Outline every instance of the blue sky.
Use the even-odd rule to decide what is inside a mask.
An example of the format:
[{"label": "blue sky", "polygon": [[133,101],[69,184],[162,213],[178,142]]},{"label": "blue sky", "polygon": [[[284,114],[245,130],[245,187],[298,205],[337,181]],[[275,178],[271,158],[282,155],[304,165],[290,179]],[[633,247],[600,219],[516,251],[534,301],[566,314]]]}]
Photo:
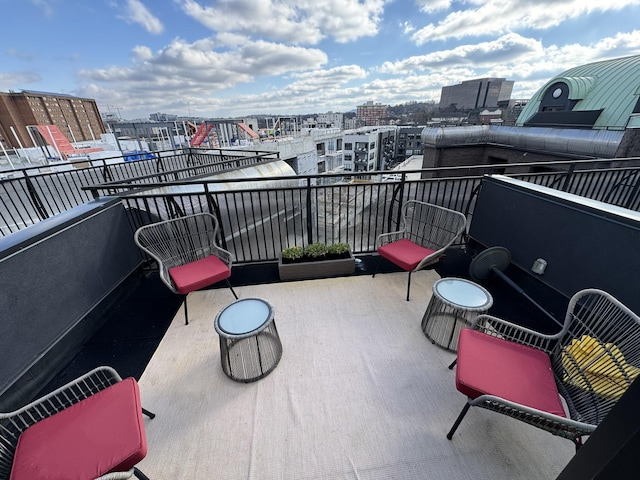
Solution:
[{"label": "blue sky", "polygon": [[439,101],[441,87],[489,75],[515,81],[513,98],[528,98],[549,79],[569,68],[595,61],[640,54],[640,0],[462,0],[89,0],[0,0],[2,24],[0,31],[0,91],[40,90],[95,98],[101,111],[116,113],[127,119],[144,118],[155,112],[208,117],[239,117],[254,114],[296,114],[348,111],[367,101],[393,105],[410,101]]}]

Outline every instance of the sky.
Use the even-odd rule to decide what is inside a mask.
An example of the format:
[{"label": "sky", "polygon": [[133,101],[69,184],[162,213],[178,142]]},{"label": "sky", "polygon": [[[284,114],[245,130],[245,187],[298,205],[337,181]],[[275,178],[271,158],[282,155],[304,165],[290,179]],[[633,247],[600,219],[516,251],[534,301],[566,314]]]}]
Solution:
[{"label": "sky", "polygon": [[413,102],[439,102],[442,87],[481,77],[497,77],[515,81],[512,98],[530,98],[543,84],[571,67],[602,60],[640,54],[640,0],[191,0],[0,0],[0,92],[33,90],[68,94],[96,100],[100,110],[132,121],[157,112],[211,118],[244,117],[254,115],[301,115],[313,113],[347,112],[368,101],[391,105]]}]

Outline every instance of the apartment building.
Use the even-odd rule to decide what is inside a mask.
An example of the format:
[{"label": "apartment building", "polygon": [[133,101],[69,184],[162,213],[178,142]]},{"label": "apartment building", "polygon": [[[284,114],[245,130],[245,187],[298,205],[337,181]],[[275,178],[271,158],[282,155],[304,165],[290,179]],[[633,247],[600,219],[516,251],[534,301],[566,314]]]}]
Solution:
[{"label": "apartment building", "polygon": [[328,113],[320,114],[317,117],[317,124],[316,122],[318,128],[343,128],[344,120],[344,115],[341,113],[326,112]]},{"label": "apartment building", "polygon": [[369,101],[364,104],[357,106],[356,114],[356,118],[360,119],[364,122],[364,126],[372,126],[385,124],[384,120],[388,115],[388,105],[383,105],[379,103],[374,103],[373,101]]},{"label": "apartment building", "polygon": [[399,163],[414,155],[422,155],[423,151],[421,137],[422,130],[426,127],[422,126],[398,126],[397,141],[395,144],[395,161]]},{"label": "apartment building", "polygon": [[394,150],[393,146],[396,141],[397,127],[391,127],[367,128],[365,127],[356,131],[346,132],[343,137],[343,163],[345,171],[361,172],[386,169],[394,154]]},{"label": "apartment building", "polygon": [[0,92],[0,141],[5,148],[24,148],[38,146],[34,141],[33,135],[27,127],[38,125],[55,125],[70,142],[77,142],[93,140],[99,140],[101,135],[106,132],[102,119],[95,100],[87,98],[81,98],[64,94],[23,90],[19,92]]}]

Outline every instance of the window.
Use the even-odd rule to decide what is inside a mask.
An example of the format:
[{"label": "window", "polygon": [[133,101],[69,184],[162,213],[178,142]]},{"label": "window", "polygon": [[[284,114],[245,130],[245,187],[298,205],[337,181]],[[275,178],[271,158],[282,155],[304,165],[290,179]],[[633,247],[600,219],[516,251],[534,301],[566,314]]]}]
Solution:
[{"label": "window", "polygon": [[345,150],[353,150],[353,147],[351,142],[345,142],[344,146]]}]

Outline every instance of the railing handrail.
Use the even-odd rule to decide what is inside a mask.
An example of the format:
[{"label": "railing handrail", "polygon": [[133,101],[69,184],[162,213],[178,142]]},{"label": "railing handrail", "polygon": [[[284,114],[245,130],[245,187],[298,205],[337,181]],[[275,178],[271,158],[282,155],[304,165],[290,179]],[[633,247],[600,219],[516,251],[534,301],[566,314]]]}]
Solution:
[{"label": "railing handrail", "polygon": [[[229,166],[247,161],[257,164],[278,157],[277,152],[256,151],[256,156],[247,155],[247,151],[218,149],[205,151],[170,150],[173,156],[157,154],[154,159],[115,163],[102,162],[102,166],[62,171],[50,176],[29,174],[32,168],[25,168],[23,177],[0,181],[0,235],[6,235],[103,195],[116,195],[125,198],[134,192],[140,201],[173,204],[171,215],[190,208],[178,203],[198,203],[197,195],[204,195],[211,206],[225,194],[285,197],[292,199],[304,191],[305,201],[295,200],[306,210],[305,223],[312,221],[317,196],[335,195],[331,188],[345,189],[341,202],[360,202],[358,195],[387,193],[389,203],[396,211],[409,196],[419,194],[456,207],[468,215],[473,215],[473,197],[469,191],[477,188],[484,174],[500,173],[629,208],[637,209],[640,193],[640,170],[638,158],[620,159],[565,160],[554,162],[528,162],[509,164],[469,165],[390,171],[348,172],[260,177],[214,178]],[[193,188],[165,195],[152,190],[161,187],[172,188],[186,185]],[[319,226],[295,227],[305,232],[305,238],[312,238]],[[389,212],[377,212],[389,225],[397,220],[397,216]],[[239,153],[231,159],[209,152]],[[233,183],[235,188],[217,189],[214,185]],[[258,188],[246,182],[260,182],[266,186]],[[398,176],[382,182],[384,175]],[[443,191],[452,198],[442,199]],[[327,223],[316,218],[316,225]]]}]

